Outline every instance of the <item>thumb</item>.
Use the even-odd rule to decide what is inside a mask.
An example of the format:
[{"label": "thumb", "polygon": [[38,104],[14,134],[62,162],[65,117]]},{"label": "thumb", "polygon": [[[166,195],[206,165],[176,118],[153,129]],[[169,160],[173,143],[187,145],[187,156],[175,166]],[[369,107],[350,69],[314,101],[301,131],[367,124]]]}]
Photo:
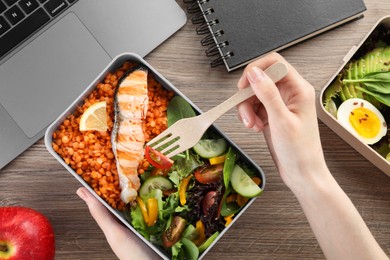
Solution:
[{"label": "thumb", "polygon": [[265,72],[258,67],[254,66],[248,71],[247,76],[250,84],[253,90],[257,97],[263,104],[268,114],[269,118],[278,118],[283,117],[288,111],[287,107],[286,107],[278,89],[274,82],[267,76]]},{"label": "thumb", "polygon": [[80,187],[77,191],[78,196],[85,201],[91,214],[105,235],[107,240],[115,254],[117,255],[119,259],[156,259],[159,257],[154,252],[133,233],[127,228],[116,220],[109,210],[104,207],[102,203],[93,196],[85,187]]},{"label": "thumb", "polygon": [[115,229],[117,228],[122,229],[122,228],[116,220],[111,214],[103,205],[103,204],[94,197],[86,188],[82,187],[81,187],[76,192],[79,197],[84,200],[87,205],[92,216],[95,220],[106,236],[107,237],[116,232],[112,229]]}]

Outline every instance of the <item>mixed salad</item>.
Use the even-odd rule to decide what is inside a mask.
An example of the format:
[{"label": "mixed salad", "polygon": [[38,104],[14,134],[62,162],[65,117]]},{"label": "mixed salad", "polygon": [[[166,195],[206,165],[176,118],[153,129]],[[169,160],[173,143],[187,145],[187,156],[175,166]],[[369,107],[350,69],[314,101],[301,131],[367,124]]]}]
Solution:
[{"label": "mixed salad", "polygon": [[[257,169],[244,161],[236,150],[214,129],[210,128],[196,146],[171,159],[167,158],[157,151],[147,146],[144,154],[152,166],[141,176],[141,187],[138,194],[136,205],[129,210],[127,216],[133,227],[148,240],[160,247],[173,259],[197,259],[200,254],[208,248],[224,228],[229,225],[234,217],[250,199],[261,194],[263,185],[261,176]],[[195,112],[187,101],[176,95],[169,103],[167,114],[169,126],[181,118],[195,116]]]}]

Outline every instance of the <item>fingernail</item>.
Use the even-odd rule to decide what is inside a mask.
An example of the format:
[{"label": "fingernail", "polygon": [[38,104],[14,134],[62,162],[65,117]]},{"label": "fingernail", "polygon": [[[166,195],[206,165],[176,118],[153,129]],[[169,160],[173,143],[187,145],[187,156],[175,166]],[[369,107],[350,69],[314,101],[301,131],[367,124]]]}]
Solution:
[{"label": "fingernail", "polygon": [[84,189],[80,188],[79,188],[76,193],[77,193],[78,196],[85,201],[87,200],[87,196],[88,196],[85,191]]},{"label": "fingernail", "polygon": [[257,67],[252,67],[250,71],[249,69],[248,75],[248,78],[251,83],[255,83],[263,79],[264,77],[264,72],[260,69]]},{"label": "fingernail", "polygon": [[244,115],[242,117],[242,121],[245,126],[248,127],[249,123],[249,122],[248,118]]}]

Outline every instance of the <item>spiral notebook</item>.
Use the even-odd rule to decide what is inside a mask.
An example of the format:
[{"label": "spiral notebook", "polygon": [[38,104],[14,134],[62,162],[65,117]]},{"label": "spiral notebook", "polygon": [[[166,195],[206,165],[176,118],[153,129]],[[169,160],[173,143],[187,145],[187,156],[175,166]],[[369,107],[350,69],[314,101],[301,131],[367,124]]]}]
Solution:
[{"label": "spiral notebook", "polygon": [[211,45],[206,51],[207,56],[218,56],[211,63],[212,67],[224,64],[229,71],[242,67],[255,59],[272,51],[279,51],[342,24],[362,16],[366,8],[363,0],[247,0],[182,0],[188,4],[188,13],[193,13],[192,22],[197,25],[197,34],[206,34],[201,43],[205,46]]}]

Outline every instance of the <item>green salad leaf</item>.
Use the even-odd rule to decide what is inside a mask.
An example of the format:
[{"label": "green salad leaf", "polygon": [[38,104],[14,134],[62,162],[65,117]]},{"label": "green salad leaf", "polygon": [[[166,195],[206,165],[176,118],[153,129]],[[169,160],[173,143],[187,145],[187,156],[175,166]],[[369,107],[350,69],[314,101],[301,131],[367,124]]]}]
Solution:
[{"label": "green salad leaf", "polygon": [[184,244],[180,241],[178,241],[172,246],[171,250],[172,254],[172,260],[177,260],[184,259],[184,251],[182,250],[181,249],[183,245]]},{"label": "green salad leaf", "polygon": [[183,158],[180,158],[176,160],[174,166],[176,171],[177,171],[181,178],[185,178],[186,177],[194,171],[195,169],[204,164],[204,162],[200,159],[198,155],[193,153],[189,152],[187,157]]},{"label": "green salad leaf", "polygon": [[227,197],[232,191],[231,185],[229,185],[226,189],[222,199],[221,213],[222,214],[220,215],[225,217],[235,213],[239,211],[241,207],[235,202],[226,202],[226,199]]},{"label": "green salad leaf", "polygon": [[378,71],[380,72],[375,72],[367,74],[364,77],[356,79],[345,79],[342,81],[344,84],[353,83],[361,83],[365,85],[371,91],[379,92],[381,93],[390,94],[390,72],[388,71]]},{"label": "green salad leaf", "polygon": [[179,205],[179,199],[178,194],[177,192],[169,195],[164,204],[163,209],[161,212],[162,216],[164,220],[168,219],[175,213],[176,209]]},{"label": "green salad leaf", "polygon": [[185,259],[191,260],[195,260],[198,259],[199,254],[199,250],[197,246],[190,240],[185,238],[183,238],[181,239],[184,246],[185,251],[185,255],[186,255]]},{"label": "green salad leaf", "polygon": [[169,174],[169,179],[173,182],[175,187],[178,188],[180,185],[181,176],[180,175],[178,172],[178,171],[175,170],[173,171]]},{"label": "green salad leaf", "polygon": [[362,84],[366,87],[356,86],[355,88],[373,97],[380,102],[390,107],[390,71],[381,71],[379,72],[370,73],[361,78],[357,79],[344,79],[342,82],[346,84],[351,83],[357,84],[356,83]]},{"label": "green salad leaf", "polygon": [[231,174],[235,164],[236,159],[236,155],[232,147],[229,147],[226,157],[223,170],[223,175],[224,183],[225,187],[228,187],[230,183]]},{"label": "green salad leaf", "polygon": [[131,213],[131,223],[134,228],[139,232],[147,239],[149,239],[149,235],[151,235],[145,230],[146,226],[142,215],[141,209],[138,207],[134,208],[136,209],[131,210],[130,215]]},{"label": "green salad leaf", "polygon": [[167,108],[168,126],[168,127],[172,125],[177,121],[184,118],[193,117],[197,115],[191,106],[185,99],[180,96],[174,96],[169,103]]},{"label": "green salad leaf", "polygon": [[373,97],[381,103],[386,105],[390,107],[390,94],[385,94],[377,92],[369,91],[368,89],[364,89],[360,87],[356,87],[356,88],[365,93]]}]

